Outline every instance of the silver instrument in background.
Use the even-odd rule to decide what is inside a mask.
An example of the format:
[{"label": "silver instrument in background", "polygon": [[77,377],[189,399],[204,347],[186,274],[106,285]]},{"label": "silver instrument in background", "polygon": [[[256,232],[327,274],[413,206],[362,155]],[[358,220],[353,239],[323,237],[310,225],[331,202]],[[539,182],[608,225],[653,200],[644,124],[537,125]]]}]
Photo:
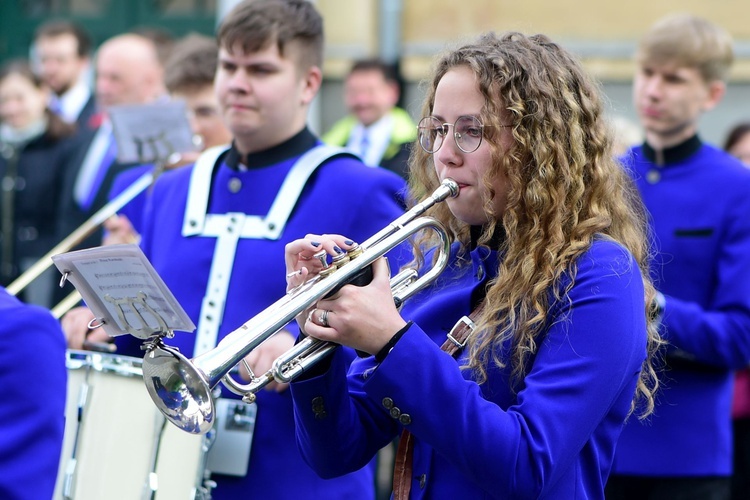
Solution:
[{"label": "silver instrument in background", "polygon": [[153,183],[154,173],[149,172],[144,174],[135,181],[125,190],[96,212],[80,226],[50,250],[33,265],[5,288],[12,295],[17,295],[27,286],[37,278],[47,269],[53,265],[52,256],[68,251],[83,241],[101,227],[107,219],[114,215]]},{"label": "silver instrument in background", "polygon": [[253,402],[256,393],[273,380],[289,382],[330,354],[338,345],[308,337],[276,360],[271,370],[258,378],[253,375],[250,384],[240,384],[229,376],[230,371],[260,344],[282,329],[300,313],[361,275],[375,261],[417,233],[427,229],[436,231],[441,241],[433,267],[420,277],[414,269],[405,270],[391,280],[391,287],[397,306],[435,279],[447,266],[450,253],[450,242],[445,229],[440,222],[430,217],[422,217],[423,213],[439,202],[458,195],[459,189],[455,181],[447,178],[430,196],[353,250],[338,257],[317,276],[292,291],[230,333],[212,350],[190,359],[163,343],[163,337],[158,337],[147,341],[145,347],[147,351],[143,361],[143,377],[148,391],[157,407],[173,424],[190,433],[201,434],[208,432],[215,423],[216,412],[211,390],[222,380],[231,391],[242,396],[245,402]]}]

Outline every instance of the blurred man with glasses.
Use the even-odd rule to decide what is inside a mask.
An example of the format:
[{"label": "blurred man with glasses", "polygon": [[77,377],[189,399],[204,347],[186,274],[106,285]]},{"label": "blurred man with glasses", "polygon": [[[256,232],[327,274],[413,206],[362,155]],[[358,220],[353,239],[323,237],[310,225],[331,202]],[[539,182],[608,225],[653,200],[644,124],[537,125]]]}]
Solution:
[{"label": "blurred man with glasses", "polygon": [[41,25],[36,31],[33,48],[37,66],[37,71],[43,80],[53,93],[49,108],[69,123],[85,124],[96,111],[95,101],[90,80],[90,63],[91,41],[89,36],[81,26],[69,21],[51,21]]}]

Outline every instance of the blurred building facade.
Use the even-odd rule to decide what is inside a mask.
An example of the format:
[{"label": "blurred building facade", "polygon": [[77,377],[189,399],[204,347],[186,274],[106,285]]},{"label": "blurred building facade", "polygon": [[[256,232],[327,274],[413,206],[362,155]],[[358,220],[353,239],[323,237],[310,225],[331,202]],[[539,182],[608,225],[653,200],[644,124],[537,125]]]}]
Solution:
[{"label": "blurred building facade", "polygon": [[[389,61],[398,62],[404,81],[403,106],[416,116],[421,102],[420,80],[428,73],[433,56],[448,46],[485,31],[519,30],[528,33],[545,33],[578,54],[587,66],[602,82],[612,113],[634,119],[630,96],[630,83],[633,71],[632,56],[638,39],[655,20],[671,12],[687,12],[705,17],[727,28],[734,37],[737,60],[732,75],[728,94],[716,112],[712,112],[701,125],[701,133],[708,140],[719,142],[731,125],[750,116],[750,3],[745,0],[659,0],[634,0],[615,2],[601,2],[597,0],[527,0],[523,2],[503,0],[314,0],[325,19],[327,36],[325,82],[312,123],[315,129],[324,130],[345,113],[341,97],[342,79],[353,59],[378,55]],[[177,37],[192,31],[212,35],[217,19],[237,0],[2,0],[0,4],[0,59],[26,55],[36,25],[53,17],[74,18],[89,30],[96,44],[113,35],[135,28],[157,28]]]}]

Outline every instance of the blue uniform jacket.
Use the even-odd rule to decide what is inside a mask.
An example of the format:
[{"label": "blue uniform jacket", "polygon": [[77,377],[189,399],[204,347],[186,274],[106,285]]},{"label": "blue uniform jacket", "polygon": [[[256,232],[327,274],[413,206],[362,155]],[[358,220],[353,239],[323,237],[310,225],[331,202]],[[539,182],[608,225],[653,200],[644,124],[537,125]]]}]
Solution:
[{"label": "blue uniform jacket", "polygon": [[[0,498],[11,500],[52,498],[59,465],[64,433],[67,383],[66,358],[66,342],[59,324],[47,310],[37,306],[25,305],[0,287],[0,386],[3,390],[3,397],[0,403]],[[45,390],[29,393],[29,386],[40,387]]]},{"label": "blue uniform jacket", "polygon": [[[135,231],[140,234],[143,229],[143,217],[146,203],[149,193],[148,188],[136,196],[125,205],[117,214],[126,216],[131,223]],[[150,164],[144,164],[127,170],[118,175],[114,180],[109,196],[110,201],[118,196],[123,192],[141,176],[154,171],[154,166]]]},{"label": "blue uniform jacket", "polygon": [[[508,370],[490,367],[487,381],[478,386],[468,371],[459,369],[459,363],[438,348],[459,317],[470,314],[470,294],[487,274],[497,273],[496,254],[481,248],[472,251],[470,264],[460,269],[454,256],[451,266],[431,286],[405,303],[401,316],[414,322],[379,366],[372,357],[355,361],[347,375],[344,360],[336,356],[327,374],[291,383],[298,429],[298,442],[309,463],[325,477],[333,477],[363,464],[406,425],[416,440],[413,462],[412,498],[450,499],[461,498],[603,498],[603,489],[610,469],[616,441],[630,407],[646,347],[644,291],[637,264],[626,250],[612,241],[598,240],[578,260],[578,275],[567,299],[552,305],[538,352],[529,365],[523,386],[516,392],[510,389]],[[310,401],[318,396],[318,407],[315,413]]]},{"label": "blue uniform jacket", "polygon": [[635,148],[624,158],[649,212],[656,253],[653,260],[652,273],[656,288],[664,294],[666,301],[661,332],[670,345],[655,414],[643,424],[633,420],[626,426],[618,447],[614,471],[619,474],[657,476],[730,475],[732,466],[730,411],[733,387],[733,371],[747,365],[750,355],[750,171],[724,152],[705,144],[688,158],[658,167],[645,158],[642,146]]},{"label": "blue uniform jacket", "polygon": [[[309,233],[341,233],[360,243],[403,213],[396,196],[405,188],[402,178],[382,169],[369,168],[353,158],[335,158],[318,168],[306,185],[279,240],[240,239],[238,246],[219,334],[219,340],[286,294],[284,245]],[[295,444],[292,402],[289,391],[279,393],[263,391],[258,396],[258,410],[248,475],[243,478],[213,475],[219,484],[213,492],[214,500],[241,498],[274,499],[301,498],[349,499],[374,497],[374,481],[372,467],[336,480],[323,480],[305,464]],[[216,239],[204,237],[183,237],[181,233],[191,172],[191,166],[166,172],[158,179],[147,202],[143,220],[142,247],[157,271],[196,325],[207,285]],[[242,171],[234,170],[223,164],[215,170],[209,213],[237,212],[254,215],[266,215],[284,178],[299,156],[295,156],[270,166]],[[166,342],[192,358],[195,334],[176,332],[175,338]],[[117,339],[120,353],[143,357],[138,340],[128,335]],[[228,186],[233,179],[239,180],[242,188],[234,194]]]}]

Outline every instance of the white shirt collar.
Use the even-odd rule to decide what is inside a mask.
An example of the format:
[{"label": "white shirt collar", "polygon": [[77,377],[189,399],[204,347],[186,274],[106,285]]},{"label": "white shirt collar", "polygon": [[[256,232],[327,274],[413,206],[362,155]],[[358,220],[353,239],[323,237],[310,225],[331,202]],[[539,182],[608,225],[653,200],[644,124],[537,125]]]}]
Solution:
[{"label": "white shirt collar", "polygon": [[[380,165],[383,156],[389,144],[392,131],[392,118],[391,113],[388,113],[379,120],[367,127],[359,123],[354,127],[347,143],[347,147],[362,158],[365,164],[372,167]],[[367,151],[363,152],[361,146],[366,132],[369,143]]]},{"label": "white shirt collar", "polygon": [[92,94],[91,90],[84,78],[80,78],[77,83],[61,96],[58,97],[60,108],[59,114],[67,122],[72,123],[76,121]]}]

